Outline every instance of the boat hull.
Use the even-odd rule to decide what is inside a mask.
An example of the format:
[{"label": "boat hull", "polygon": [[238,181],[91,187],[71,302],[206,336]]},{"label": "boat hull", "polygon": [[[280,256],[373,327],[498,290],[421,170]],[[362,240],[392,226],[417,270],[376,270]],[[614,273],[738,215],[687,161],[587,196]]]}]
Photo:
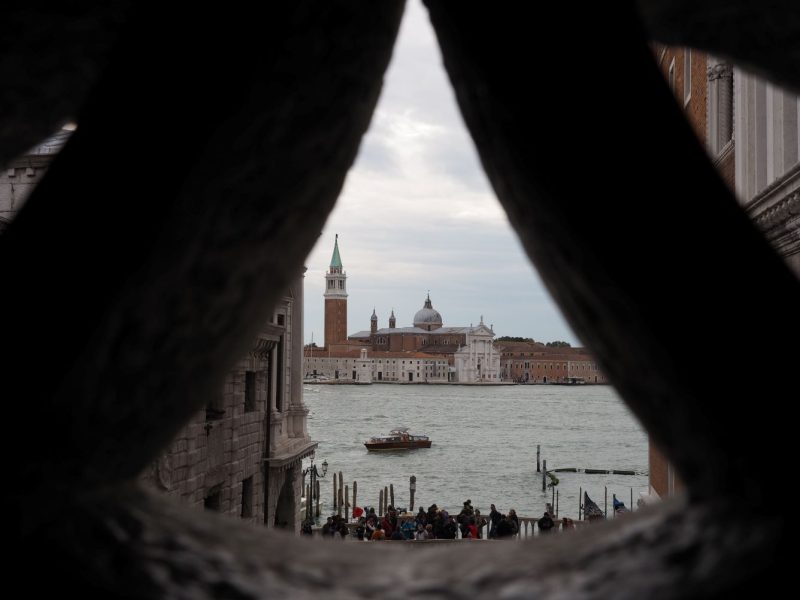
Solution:
[{"label": "boat hull", "polygon": [[364,444],[368,451],[391,450],[399,450],[423,448],[431,448],[431,440],[418,440],[420,441],[394,442],[365,442]]}]

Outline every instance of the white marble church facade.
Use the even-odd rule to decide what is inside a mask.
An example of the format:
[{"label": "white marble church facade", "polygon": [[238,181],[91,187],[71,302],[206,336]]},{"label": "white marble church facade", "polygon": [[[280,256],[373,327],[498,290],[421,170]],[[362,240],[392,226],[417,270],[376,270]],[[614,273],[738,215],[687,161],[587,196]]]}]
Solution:
[{"label": "white marble church facade", "polygon": [[455,383],[496,383],[500,381],[500,356],[493,344],[494,333],[492,329],[484,324],[482,316],[478,326],[468,328],[466,334],[466,342],[454,355]]}]

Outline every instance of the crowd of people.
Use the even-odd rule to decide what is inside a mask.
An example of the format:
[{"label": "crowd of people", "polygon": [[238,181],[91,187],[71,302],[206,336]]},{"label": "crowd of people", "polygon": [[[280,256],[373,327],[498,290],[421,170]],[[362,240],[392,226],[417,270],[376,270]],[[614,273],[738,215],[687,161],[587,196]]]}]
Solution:
[{"label": "crowd of people", "polygon": [[[343,517],[336,515],[327,518],[327,522],[321,527],[321,535],[327,538],[344,539],[349,536],[359,541],[371,541],[388,540],[399,541],[410,540],[457,539],[459,532],[462,539],[479,539],[483,537],[484,528],[488,525],[487,534],[488,539],[505,539],[512,538],[520,532],[520,522],[515,510],[511,508],[507,514],[500,513],[493,503],[487,520],[472,504],[468,498],[459,513],[454,515],[434,504],[428,507],[427,512],[422,506],[413,518],[400,517],[400,511],[390,505],[384,516],[379,516],[373,508],[368,508],[353,528]],[[557,528],[554,520],[548,510],[537,522],[540,534],[547,534]],[[574,521],[565,517],[560,521],[563,529],[574,529]],[[308,521],[303,524],[301,532],[308,535],[313,533],[312,523]]]}]

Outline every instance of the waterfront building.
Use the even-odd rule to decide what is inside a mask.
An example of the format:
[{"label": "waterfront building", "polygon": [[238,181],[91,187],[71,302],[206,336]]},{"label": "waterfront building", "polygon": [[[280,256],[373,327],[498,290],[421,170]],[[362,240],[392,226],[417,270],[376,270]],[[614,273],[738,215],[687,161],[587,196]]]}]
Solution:
[{"label": "waterfront building", "polygon": [[499,356],[493,347],[494,332],[492,326],[484,325],[482,315],[479,326],[444,326],[441,313],[434,308],[429,293],[420,309],[415,313],[412,327],[397,327],[393,308],[390,315],[388,328],[378,328],[378,318],[374,309],[370,321],[370,331],[360,331],[350,335],[348,339],[352,343],[368,346],[372,349],[372,354],[383,352],[405,352],[432,355],[445,358],[450,367],[449,374],[446,381],[464,383],[499,382]]},{"label": "waterfront building", "polygon": [[389,382],[424,383],[499,381],[499,362],[496,351],[491,348],[494,333],[492,327],[484,325],[482,319],[479,326],[445,326],[440,312],[434,308],[429,293],[420,309],[414,315],[412,327],[398,327],[393,308],[388,320],[389,328],[379,328],[379,318],[374,308],[369,320],[370,328],[346,336],[347,312],[346,274],[343,268],[337,234],[329,268],[325,276],[325,347],[310,346],[306,348],[304,363],[305,378],[312,380],[326,379],[358,383]]},{"label": "waterfront building", "polygon": [[465,344],[454,354],[455,372],[455,381],[462,383],[496,383],[500,381],[500,357],[493,344],[494,332],[483,323],[482,315],[478,327],[470,327],[466,335]]},{"label": "waterfront building", "polygon": [[378,328],[378,315],[374,310],[370,320],[370,329],[359,331],[350,335],[348,339],[353,343],[369,346],[372,350],[398,352],[405,351],[452,355],[467,343],[467,335],[473,327],[454,326],[444,327],[441,313],[435,309],[428,293],[421,309],[415,313],[412,327],[397,327],[393,308],[390,315],[388,328]]},{"label": "waterfront building", "polygon": [[351,349],[328,352],[322,349],[308,347],[306,351],[305,368],[305,376],[307,380],[318,381],[338,381],[352,383],[390,382],[425,383],[445,383],[451,379],[449,364],[446,357],[420,352],[399,352],[373,351],[363,347],[355,347]]},{"label": "waterfront building", "polygon": [[211,510],[270,527],[278,526],[299,532],[298,510],[302,489],[301,459],[312,454],[318,445],[309,438],[306,423],[307,410],[302,398],[302,327],[303,287],[301,275],[288,289],[276,307],[268,323],[264,324],[249,353],[240,359],[228,376],[220,393],[183,428],[160,457],[142,477],[146,483],[197,508]]},{"label": "waterfront building", "polygon": [[[656,56],[662,71],[718,172],[749,216],[796,275],[800,278],[800,96],[782,89],[720,58],[691,49],[656,45]],[[649,494],[641,499],[648,501],[671,495],[684,489],[680,476],[651,439],[649,451]]]},{"label": "waterfront building", "polygon": [[600,369],[594,358],[583,348],[549,347],[539,342],[513,342],[501,341],[494,343],[500,354],[500,364],[501,378],[506,381],[514,381],[524,383],[558,383],[581,382],[589,384],[603,384],[608,383],[605,375]]},{"label": "waterfront building", "polygon": [[720,58],[693,49],[654,45],[657,61],[677,100],[720,175],[750,217],[794,272],[800,277],[800,96],[782,89]]}]

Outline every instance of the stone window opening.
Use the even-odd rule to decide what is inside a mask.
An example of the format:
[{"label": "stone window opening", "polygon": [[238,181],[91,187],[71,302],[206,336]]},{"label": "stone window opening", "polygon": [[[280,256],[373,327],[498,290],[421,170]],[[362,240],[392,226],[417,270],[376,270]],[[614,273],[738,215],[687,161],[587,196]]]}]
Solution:
[{"label": "stone window opening", "polygon": [[242,481],[241,515],[241,518],[249,518],[253,516],[253,477],[251,476]]},{"label": "stone window opening", "polygon": [[204,509],[210,511],[217,512],[221,512],[221,492],[222,484],[218,484],[209,489],[204,499]]},{"label": "stone window opening", "polygon": [[256,410],[256,372],[248,370],[249,371],[245,371],[244,394],[244,412],[251,412]]}]

